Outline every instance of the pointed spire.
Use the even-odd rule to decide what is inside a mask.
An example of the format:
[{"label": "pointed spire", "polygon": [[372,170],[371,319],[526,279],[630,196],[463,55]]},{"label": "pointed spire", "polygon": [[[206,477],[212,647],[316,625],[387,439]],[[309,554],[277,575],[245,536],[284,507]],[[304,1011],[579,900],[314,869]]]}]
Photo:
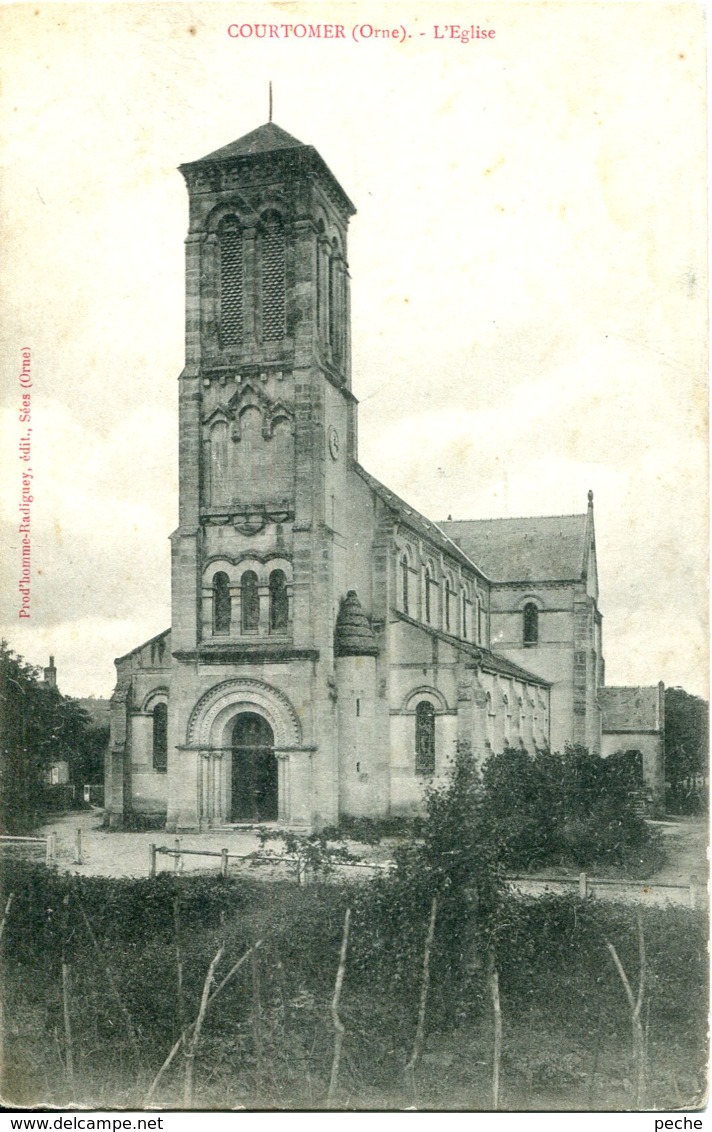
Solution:
[{"label": "pointed spire", "polygon": [[593,491],[589,489],[588,494],[588,506],[589,510],[593,510],[593,505],[594,495]]},{"label": "pointed spire", "polygon": [[268,122],[271,123],[273,114],[273,101],[272,82],[270,79],[269,84],[269,113]]}]

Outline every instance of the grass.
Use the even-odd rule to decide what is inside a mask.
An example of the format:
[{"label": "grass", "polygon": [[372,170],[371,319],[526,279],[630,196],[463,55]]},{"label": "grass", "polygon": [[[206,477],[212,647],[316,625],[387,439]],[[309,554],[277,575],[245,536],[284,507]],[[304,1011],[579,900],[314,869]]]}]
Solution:
[{"label": "grass", "polygon": [[[7,862],[3,890],[16,893],[3,941],[4,1005],[3,1098],[14,1105],[79,1103],[100,1108],[141,1108],[147,1088],[180,1031],[176,978],[174,919],[176,897],[180,912],[185,1018],[195,1018],[206,970],[221,941],[227,950],[218,977],[260,937],[265,946],[209,1011],[196,1063],[196,1108],[320,1108],[325,1104],[334,1045],[329,1012],[346,904],[353,905],[351,937],[340,1009],[345,1028],[338,1107],[400,1109],[413,1103],[403,1077],[416,1026],[420,968],[416,953],[406,963],[373,913],[370,885],[315,884],[303,889],[289,882],[165,875],[136,881],[65,876],[19,862]],[[632,1108],[634,1095],[629,1012],[622,987],[604,943],[613,942],[633,982],[637,979],[638,951],[634,910],[624,906],[582,902],[573,897],[503,898],[493,937],[503,1003],[502,1107],[513,1109]],[[649,1062],[648,1107],[666,1109],[699,1104],[704,1085],[707,973],[705,916],[686,909],[650,909],[644,912],[649,984],[644,1006]],[[447,940],[435,936],[424,1055],[415,1073],[418,1108],[487,1110],[491,1105],[492,1016],[487,987],[487,960],[478,926],[473,924],[457,976],[447,958]],[[71,1009],[76,1083],[73,1095],[64,1072],[66,1051],[60,971],[62,958],[73,968]],[[178,1057],[157,1091],[157,1104],[182,1107],[182,1062]],[[132,1022],[140,1052],[137,1060],[104,970],[108,965]],[[82,921],[84,909],[101,952],[100,958]],[[413,926],[417,949],[427,926]]]}]

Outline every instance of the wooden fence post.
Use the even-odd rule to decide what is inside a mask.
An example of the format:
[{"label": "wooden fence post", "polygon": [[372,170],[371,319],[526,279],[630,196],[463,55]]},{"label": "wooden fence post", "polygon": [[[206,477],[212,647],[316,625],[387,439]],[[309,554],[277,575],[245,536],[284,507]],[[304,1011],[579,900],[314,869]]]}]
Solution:
[{"label": "wooden fence post", "polygon": [[156,847],[155,843],[149,843],[149,878],[155,878],[156,874]]},{"label": "wooden fence post", "polygon": [[221,876],[226,879],[228,875],[228,849],[224,847],[221,851]]},{"label": "wooden fence post", "polygon": [[175,845],[174,866],[174,872],[178,873],[182,873],[183,869],[183,859],[180,852],[181,842],[179,838],[175,838]]},{"label": "wooden fence post", "polygon": [[51,867],[55,863],[56,849],[56,834],[53,830],[47,837],[46,852],[46,864]]},{"label": "wooden fence post", "polygon": [[588,880],[587,875],[584,871],[579,874],[579,897],[585,900],[588,896]]},{"label": "wooden fence post", "polygon": [[82,848],[82,832],[81,828],[76,829],[75,842],[75,863],[80,865],[83,863]]}]

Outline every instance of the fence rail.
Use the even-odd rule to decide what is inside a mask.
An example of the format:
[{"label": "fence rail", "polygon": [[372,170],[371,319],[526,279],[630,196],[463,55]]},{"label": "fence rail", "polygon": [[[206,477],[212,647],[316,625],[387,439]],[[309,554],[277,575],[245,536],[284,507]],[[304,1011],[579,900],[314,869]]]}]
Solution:
[{"label": "fence rail", "polygon": [[[505,879],[510,888],[533,895],[577,889],[579,897],[585,899],[597,896],[614,900],[617,893],[624,900],[650,904],[670,902],[696,909],[709,908],[709,894],[706,880],[693,873],[685,883],[633,882],[629,880],[592,877],[584,871],[577,876],[534,876],[526,874],[507,874]],[[194,849],[183,847],[180,839],[176,838],[173,846],[149,844],[149,877],[155,877],[158,869],[157,860],[160,855],[173,859],[173,872],[181,874],[184,869],[184,857],[218,858],[221,875],[227,877],[230,860],[259,866],[278,865],[293,866],[296,879],[301,886],[306,883],[309,866],[300,855],[253,851],[245,853],[234,853],[226,849]],[[0,835],[0,850],[36,846],[43,849],[46,866],[51,867],[57,863],[56,833],[52,831],[44,837]],[[391,870],[394,866],[393,861],[377,862],[358,860],[334,860],[329,865],[334,872],[356,869],[378,872]],[[76,829],[74,843],[74,864],[83,864],[85,857],[82,829]]]},{"label": "fence rail", "polygon": [[576,888],[581,898],[594,897],[599,889],[605,889],[612,894],[615,889],[624,897],[643,903],[655,903],[658,897],[680,904],[685,904],[693,909],[708,907],[709,895],[706,882],[695,874],[691,875],[687,883],[634,882],[625,880],[592,877],[582,871],[577,877],[554,876],[548,877],[539,877],[523,874],[506,876],[507,884],[522,891],[528,889],[530,893]]},{"label": "fence rail", "polygon": [[15,846],[22,848],[31,844],[40,845],[44,848],[45,856],[45,861],[48,867],[54,865],[56,858],[56,834],[53,832],[43,837],[0,835],[0,848],[6,847],[11,848]]},{"label": "fence rail", "polygon": [[[296,855],[279,855],[255,851],[243,854],[231,853],[225,848],[220,850],[203,850],[183,848],[177,838],[173,847],[156,845],[154,842],[149,845],[149,877],[155,877],[157,872],[157,856],[162,855],[173,858],[174,873],[183,873],[183,856],[199,856],[220,858],[220,872],[225,878],[228,874],[229,861],[233,860],[252,863],[260,865],[283,864],[293,865],[298,884],[305,885],[308,867],[303,859]],[[348,868],[358,868],[379,871],[390,870],[393,866],[393,862],[335,861],[332,865],[333,869]]]}]

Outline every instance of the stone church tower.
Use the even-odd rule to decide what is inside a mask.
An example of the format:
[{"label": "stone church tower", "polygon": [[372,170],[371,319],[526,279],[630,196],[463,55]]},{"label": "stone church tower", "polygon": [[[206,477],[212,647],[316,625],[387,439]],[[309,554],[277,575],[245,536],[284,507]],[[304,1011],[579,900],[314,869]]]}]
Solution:
[{"label": "stone church tower", "polygon": [[[270,122],[232,144],[182,168],[191,201],[186,270],[186,365],[180,379],[180,526],[172,537],[172,669],[168,721],[168,748],[184,764],[180,774],[169,774],[168,825],[182,827],[204,820],[250,817],[255,797],[240,797],[225,755],[237,743],[274,748],[277,771],[254,789],[262,817],[310,822],[311,775],[320,778],[324,820],[336,821],[338,786],[329,760],[320,765],[322,751],[337,748],[335,704],[329,688],[334,632],[332,609],[333,514],[345,507],[343,467],[355,454],[354,399],[350,391],[349,282],[346,256],[348,222],[355,209],[317,152]],[[256,709],[236,716],[239,735],[235,735],[234,707],[239,703]],[[205,699],[196,715],[196,679]]]}]

